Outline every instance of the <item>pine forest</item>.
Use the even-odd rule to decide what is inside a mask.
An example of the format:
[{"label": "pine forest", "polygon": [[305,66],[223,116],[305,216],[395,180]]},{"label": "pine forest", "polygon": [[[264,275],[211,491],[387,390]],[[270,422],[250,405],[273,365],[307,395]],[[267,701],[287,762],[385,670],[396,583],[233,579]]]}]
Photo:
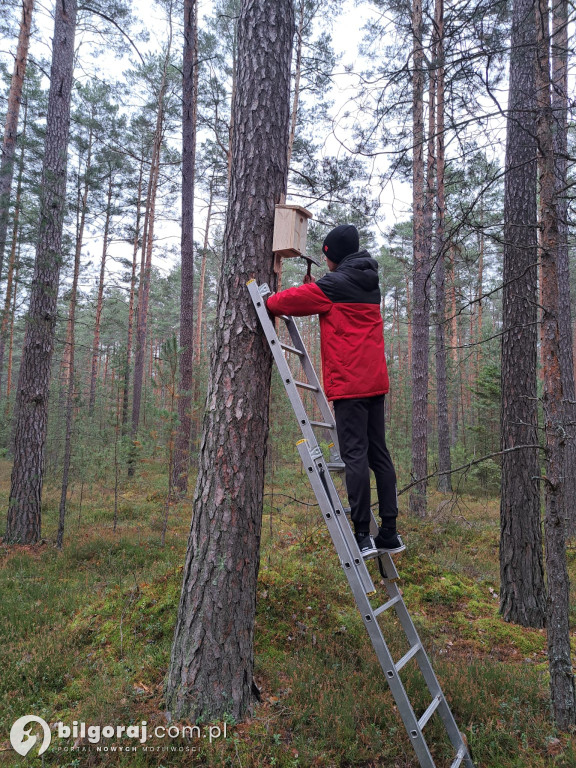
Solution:
[{"label": "pine forest", "polygon": [[[569,0],[77,0],[0,0],[0,116],[4,127],[0,171],[0,700],[0,766],[233,766],[237,768],[568,768],[576,766],[576,54],[576,9]],[[348,457],[327,481],[322,466],[337,450],[312,386],[303,384],[302,401],[317,423],[318,450],[304,460],[301,426],[249,287],[266,283],[273,295],[301,285],[328,301],[317,281],[339,268],[325,252],[327,235],[342,224],[356,227],[361,247],[377,263],[389,389],[383,398],[386,441],[395,469],[401,553],[364,560],[341,508],[354,505]],[[325,308],[299,316],[295,322],[317,375],[329,377]],[[306,249],[277,246],[281,212],[300,221]],[[291,358],[290,324],[261,312]],[[375,516],[384,490],[372,475],[370,503]],[[347,357],[343,366],[365,380],[373,373]],[[339,326],[341,351],[357,331]],[[356,559],[350,572],[341,545]]]}]

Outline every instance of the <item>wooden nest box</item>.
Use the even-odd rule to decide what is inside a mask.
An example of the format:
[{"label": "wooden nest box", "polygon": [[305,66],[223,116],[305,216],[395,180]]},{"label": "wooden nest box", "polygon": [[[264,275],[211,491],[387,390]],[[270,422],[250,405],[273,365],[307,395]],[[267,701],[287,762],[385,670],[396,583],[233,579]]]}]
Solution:
[{"label": "wooden nest box", "polygon": [[275,206],[275,214],[273,238],[273,249],[277,261],[283,257],[299,257],[304,255],[306,246],[308,219],[312,218],[312,213],[301,206],[281,204]]}]

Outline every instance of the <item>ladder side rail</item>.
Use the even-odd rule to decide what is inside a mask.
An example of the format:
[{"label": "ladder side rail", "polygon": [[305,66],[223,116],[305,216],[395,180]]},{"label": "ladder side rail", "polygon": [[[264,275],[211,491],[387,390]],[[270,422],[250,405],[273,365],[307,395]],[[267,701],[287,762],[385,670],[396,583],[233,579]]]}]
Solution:
[{"label": "ladder side rail", "polygon": [[425,739],[423,732],[402,681],[386,643],[381,629],[373,614],[373,610],[368,599],[365,595],[359,595],[356,600],[357,604],[378,659],[413,747],[417,755],[421,768],[435,768],[435,764]]},{"label": "ladder side rail", "polygon": [[[338,507],[334,505],[327,490],[331,483],[330,474],[326,472],[327,479],[326,484],[320,479],[320,469],[324,472],[325,463],[318,451],[317,458],[313,457],[306,441],[300,441],[298,449],[323,513],[335,547],[340,557],[348,582],[399,711],[422,768],[436,768],[422,731],[428,719],[420,725],[403,685],[399,672],[390,653],[368,597],[369,592],[362,583],[360,573],[346,557],[350,550],[343,535],[347,531],[351,532],[343,514],[335,515]],[[386,581],[386,587],[390,597],[398,598],[394,605],[405,633],[413,647],[417,645],[416,658],[421,657],[425,669],[432,673],[432,678],[421,669],[428,689],[441,717],[450,741],[457,753],[463,748],[463,740],[444,697],[401,596],[400,590],[394,581]],[[473,763],[466,761],[467,768],[473,768]],[[344,529],[339,523],[343,519],[346,524]]]},{"label": "ladder side rail", "polygon": [[[461,749],[464,743],[461,734],[439,682],[410,615],[404,602],[397,584],[392,581],[386,581],[385,585],[390,599],[400,597],[393,605],[411,649],[419,648],[413,653],[432,699],[439,697],[438,712],[441,718],[450,741],[457,752]],[[467,768],[475,768],[471,759],[466,749],[463,759]]]},{"label": "ladder side rail", "polygon": [[[319,504],[320,508],[334,545],[355,597],[358,593],[364,596],[375,593],[374,585],[364,560],[360,554],[358,547],[343,511],[343,506],[333,485],[329,473],[325,470],[325,463],[320,448],[313,450],[306,440],[302,440],[297,443],[298,451]],[[355,581],[351,581],[351,574],[355,574]],[[324,478],[320,475],[321,470],[324,474]]]}]

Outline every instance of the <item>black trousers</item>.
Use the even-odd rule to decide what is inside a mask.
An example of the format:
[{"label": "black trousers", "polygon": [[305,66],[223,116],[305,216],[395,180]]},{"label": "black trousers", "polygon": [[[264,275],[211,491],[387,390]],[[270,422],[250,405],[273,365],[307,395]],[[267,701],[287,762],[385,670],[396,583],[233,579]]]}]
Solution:
[{"label": "black trousers", "polygon": [[396,473],[385,440],[384,395],[366,398],[334,400],[334,407],[337,432],[340,445],[341,456],[344,462],[347,493],[351,511],[351,517],[356,532],[369,532],[371,495],[370,490],[370,468],[374,472],[378,496],[379,512],[383,527],[396,529],[396,520],[398,512],[396,490]]}]

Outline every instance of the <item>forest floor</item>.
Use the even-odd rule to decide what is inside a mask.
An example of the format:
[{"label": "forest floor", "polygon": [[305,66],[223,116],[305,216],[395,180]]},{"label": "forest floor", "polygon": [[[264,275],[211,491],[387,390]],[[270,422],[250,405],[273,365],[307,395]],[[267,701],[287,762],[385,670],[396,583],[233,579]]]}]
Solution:
[{"label": "forest floor", "polygon": [[[124,484],[119,498],[117,531],[113,531],[114,493],[102,483],[84,487],[81,507],[77,488],[71,500],[64,551],[54,548],[59,489],[46,488],[42,545],[0,549],[0,766],[156,766],[233,766],[237,768],[344,768],[417,768],[418,764],[317,509],[297,503],[282,493],[312,502],[306,480],[295,467],[274,473],[275,487],[267,489],[259,580],[254,675],[263,695],[251,718],[239,724],[230,719],[204,726],[191,740],[153,738],[142,746],[136,739],[101,738],[99,745],[82,738],[54,738],[43,757],[18,757],[7,740],[13,721],[31,713],[51,723],[137,726],[146,720],[148,733],[165,722],[161,697],[177,610],[191,509],[190,499],[171,507],[165,547],[160,545],[165,505],[165,475],[152,463],[128,485]],[[498,501],[432,496],[429,516],[424,522],[403,514],[400,529],[409,548],[396,558],[403,595],[461,729],[466,734],[477,768],[576,767],[576,736],[557,733],[550,719],[545,632],[507,624],[498,616]],[[450,765],[452,754],[435,714],[426,731],[439,768]],[[414,661],[401,673],[419,714],[429,702]],[[396,657],[402,655],[402,633],[387,611],[384,632]],[[0,463],[0,499],[6,509],[10,466]],[[571,582],[576,585],[576,552],[569,548]],[[385,594],[374,563],[370,566],[381,597]],[[118,751],[127,743],[137,751]]]}]

